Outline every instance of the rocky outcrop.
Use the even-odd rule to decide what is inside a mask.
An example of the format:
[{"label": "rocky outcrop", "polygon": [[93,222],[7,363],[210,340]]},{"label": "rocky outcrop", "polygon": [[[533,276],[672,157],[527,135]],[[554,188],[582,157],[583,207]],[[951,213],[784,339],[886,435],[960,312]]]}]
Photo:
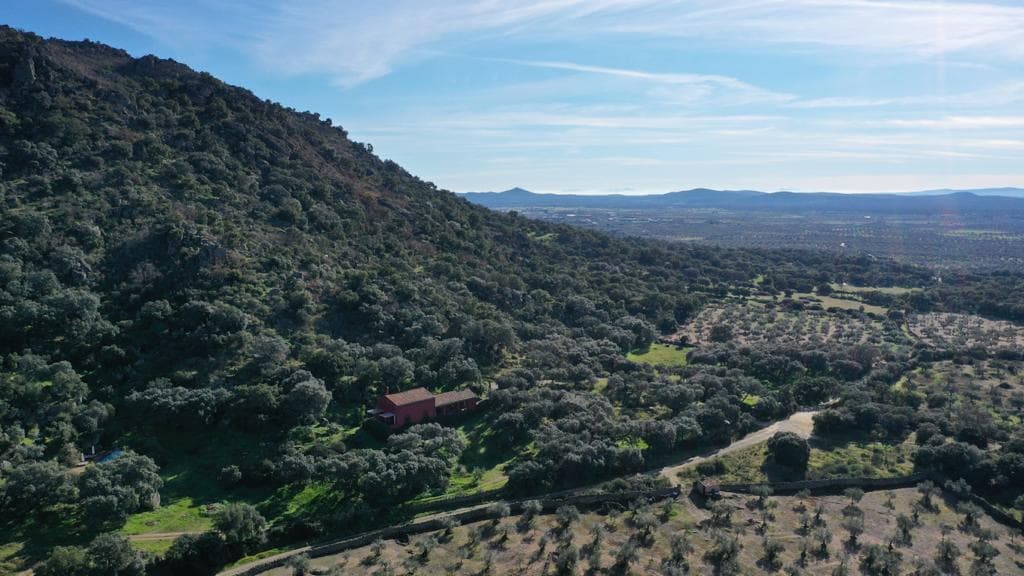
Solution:
[{"label": "rocky outcrop", "polygon": [[14,87],[25,87],[34,84],[37,78],[35,64],[34,60],[30,55],[18,61],[14,70]]}]

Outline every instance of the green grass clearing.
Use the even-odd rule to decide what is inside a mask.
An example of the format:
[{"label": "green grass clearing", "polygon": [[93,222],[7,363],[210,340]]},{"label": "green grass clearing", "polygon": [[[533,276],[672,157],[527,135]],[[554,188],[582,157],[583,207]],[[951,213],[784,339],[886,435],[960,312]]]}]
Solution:
[{"label": "green grass clearing", "polygon": [[12,574],[18,572],[23,566],[19,559],[24,545],[20,542],[8,542],[0,546],[0,574]]},{"label": "green grass clearing", "polygon": [[835,292],[858,293],[868,293],[875,292],[890,295],[901,295],[921,291],[921,288],[899,287],[856,286],[848,284],[840,284],[834,283],[830,285]]},{"label": "green grass clearing", "polygon": [[796,293],[792,296],[796,299],[807,300],[820,303],[824,309],[835,308],[845,310],[862,310],[867,313],[884,316],[889,310],[885,307],[869,304],[856,300],[844,299],[831,296],[821,296],[816,294],[806,293]]},{"label": "green grass clearing", "polygon": [[641,450],[646,450],[651,446],[642,438],[634,437],[630,437],[619,440],[617,444],[619,448],[635,448]]},{"label": "green grass clearing", "polygon": [[689,349],[685,347],[680,348],[673,345],[654,343],[646,351],[635,351],[628,354],[627,357],[630,361],[650,364],[654,365],[675,366],[683,366],[687,365],[687,357]]},{"label": "green grass clearing", "polygon": [[132,541],[132,546],[137,549],[159,556],[164,555],[170,548],[173,545],[174,539],[170,539]]},{"label": "green grass clearing", "polygon": [[213,526],[212,519],[203,505],[199,505],[191,498],[185,497],[154,510],[135,514],[129,517],[122,530],[125,534],[132,535],[151,533],[176,532],[199,532],[207,530]]}]

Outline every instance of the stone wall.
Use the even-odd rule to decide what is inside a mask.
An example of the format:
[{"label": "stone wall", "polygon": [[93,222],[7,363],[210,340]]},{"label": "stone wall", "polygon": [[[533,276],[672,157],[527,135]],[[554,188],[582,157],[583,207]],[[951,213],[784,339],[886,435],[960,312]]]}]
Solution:
[{"label": "stone wall", "polygon": [[721,484],[720,490],[728,492],[750,493],[759,487],[766,486],[770,487],[774,493],[794,493],[802,490],[819,491],[825,491],[850,488],[860,488],[866,490],[888,489],[913,486],[927,479],[928,475],[921,473],[907,476],[884,478],[842,478],[815,480],[808,480],[784,482]]}]

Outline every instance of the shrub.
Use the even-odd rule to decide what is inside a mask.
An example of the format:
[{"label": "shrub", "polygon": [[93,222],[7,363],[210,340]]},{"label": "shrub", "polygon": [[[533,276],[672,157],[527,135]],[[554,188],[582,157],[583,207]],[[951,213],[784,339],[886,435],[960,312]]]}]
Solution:
[{"label": "shrub", "polygon": [[778,464],[800,471],[806,470],[810,455],[810,447],[805,439],[792,432],[778,432],[768,442],[769,456]]}]

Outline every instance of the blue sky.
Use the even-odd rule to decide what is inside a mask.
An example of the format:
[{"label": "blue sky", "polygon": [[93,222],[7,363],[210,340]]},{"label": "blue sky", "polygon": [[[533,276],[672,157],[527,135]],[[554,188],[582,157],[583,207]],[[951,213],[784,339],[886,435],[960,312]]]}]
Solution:
[{"label": "blue sky", "polygon": [[317,111],[421,177],[453,191],[498,190],[516,186],[552,192],[662,192],[693,187],[857,191],[890,191],[950,187],[1024,186],[1024,1],[820,0],[190,0],[6,0],[0,4],[0,22],[48,36],[102,41],[141,54],[174,58],[288,106]]}]

